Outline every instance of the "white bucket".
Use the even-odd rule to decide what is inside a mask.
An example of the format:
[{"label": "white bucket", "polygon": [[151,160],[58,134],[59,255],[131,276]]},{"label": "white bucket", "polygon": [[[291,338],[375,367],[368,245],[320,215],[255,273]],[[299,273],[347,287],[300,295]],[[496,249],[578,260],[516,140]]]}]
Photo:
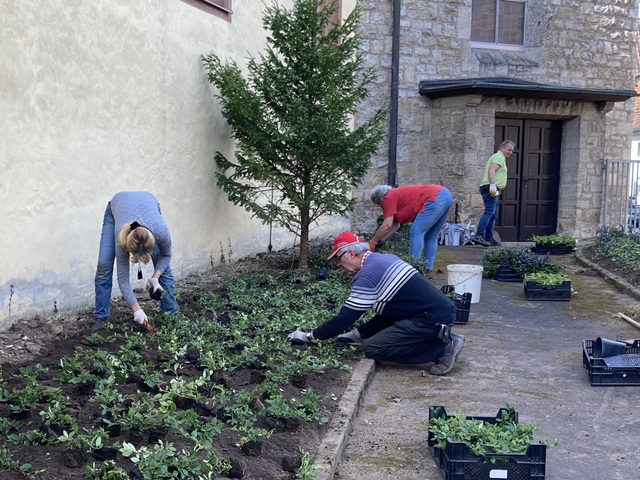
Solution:
[{"label": "white bucket", "polygon": [[452,237],[451,244],[454,246],[459,246],[460,244],[460,234],[461,234],[460,230],[456,229],[452,232]]},{"label": "white bucket", "polygon": [[456,293],[461,295],[468,292],[472,294],[471,303],[478,303],[480,299],[481,285],[483,267],[477,265],[453,264],[447,266],[448,279],[447,284],[453,286]]}]

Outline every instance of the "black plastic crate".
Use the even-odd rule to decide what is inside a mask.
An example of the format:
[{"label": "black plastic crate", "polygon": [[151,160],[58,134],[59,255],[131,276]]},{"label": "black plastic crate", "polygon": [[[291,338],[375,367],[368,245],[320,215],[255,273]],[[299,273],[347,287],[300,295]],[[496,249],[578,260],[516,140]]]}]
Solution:
[{"label": "black plastic crate", "polygon": [[[469,320],[470,309],[471,307],[472,293],[468,292],[461,294],[455,293],[455,288],[451,285],[445,285],[440,289],[444,293],[452,300],[456,308],[456,318],[454,322],[456,324],[467,324]],[[453,296],[454,292],[456,296]]]},{"label": "black plastic crate", "polygon": [[[609,366],[604,358],[593,358],[593,347],[595,340],[583,340],[582,344],[583,354],[583,366],[587,369],[591,386],[640,386],[640,366],[635,365],[623,366]],[[640,340],[635,340],[632,344],[627,346],[626,350],[626,354],[640,354]]]},{"label": "black plastic crate", "polygon": [[558,245],[551,247],[540,247],[536,245],[536,246],[532,248],[533,252],[537,255],[546,255],[547,253],[551,255],[564,255],[568,254],[573,253],[575,249],[573,246],[563,245]]},{"label": "black plastic crate", "polygon": [[[534,443],[529,445],[526,452],[521,454],[489,454],[482,456],[475,455],[464,442],[446,441],[445,448],[435,448],[435,439],[429,429],[428,438],[428,446],[444,480],[487,480],[494,479],[517,480],[544,479],[546,464],[546,444]],[[429,419],[442,417],[450,418],[443,406],[430,406],[429,411]],[[501,408],[495,417],[488,417],[468,416],[467,419],[481,420],[488,423],[496,423],[505,409]],[[487,463],[491,459],[497,459],[506,463]],[[516,411],[516,424],[518,421],[518,416]]]},{"label": "black plastic crate", "polygon": [[508,266],[499,266],[498,269],[496,279],[497,281],[506,282],[523,282],[523,277],[518,274],[514,269]]},{"label": "black plastic crate", "polygon": [[536,301],[569,301],[571,298],[571,281],[568,280],[557,286],[544,286],[532,281],[526,281],[524,284],[524,290],[527,300]]}]

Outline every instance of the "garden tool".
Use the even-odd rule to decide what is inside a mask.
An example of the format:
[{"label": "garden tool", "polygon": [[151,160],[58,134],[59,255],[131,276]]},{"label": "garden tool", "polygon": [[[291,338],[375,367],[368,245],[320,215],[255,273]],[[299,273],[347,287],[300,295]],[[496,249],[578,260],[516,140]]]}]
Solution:
[{"label": "garden tool", "polygon": [[143,325],[146,329],[149,334],[154,335],[155,333],[155,329],[154,325],[151,320],[148,320],[148,319],[143,322]]}]

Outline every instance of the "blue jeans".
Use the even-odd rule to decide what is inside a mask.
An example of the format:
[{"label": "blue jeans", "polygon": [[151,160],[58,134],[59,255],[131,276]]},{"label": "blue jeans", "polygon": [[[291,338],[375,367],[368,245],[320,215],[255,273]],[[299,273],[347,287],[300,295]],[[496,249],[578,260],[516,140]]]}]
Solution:
[{"label": "blue jeans", "polygon": [[[116,256],[115,233],[115,221],[111,211],[111,204],[109,203],[106,208],[103,221],[97,268],[95,278],[95,301],[94,318],[103,320],[110,317],[110,304],[113,280],[114,261]],[[165,292],[160,302],[162,311],[172,314],[179,313],[179,307],[175,297],[176,293],[175,281],[169,265],[158,280]],[[159,255],[159,248],[156,244],[152,257],[152,262],[155,263]]]},{"label": "blue jeans", "polygon": [[397,321],[364,341],[363,348],[366,358],[405,364],[418,364],[436,361],[441,357],[446,345],[443,341],[437,338],[440,327],[429,323],[423,318],[411,318]]},{"label": "blue jeans", "polygon": [[441,191],[433,202],[426,202],[424,211],[418,214],[411,225],[410,232],[410,256],[416,260],[420,261],[424,248],[426,270],[431,270],[433,267],[438,246],[438,237],[442,226],[446,221],[453,201],[452,196],[449,190],[445,188]]},{"label": "blue jeans", "polygon": [[480,186],[480,192],[482,196],[485,207],[484,213],[482,215],[478,224],[477,231],[477,235],[483,236],[485,240],[490,241],[493,239],[493,234],[494,226],[498,213],[499,195],[493,196],[490,195],[488,186]]}]

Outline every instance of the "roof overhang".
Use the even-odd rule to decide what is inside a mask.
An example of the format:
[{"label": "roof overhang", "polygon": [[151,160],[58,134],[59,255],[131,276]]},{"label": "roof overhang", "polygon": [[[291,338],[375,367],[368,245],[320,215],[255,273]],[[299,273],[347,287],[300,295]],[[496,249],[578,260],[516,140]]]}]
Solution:
[{"label": "roof overhang", "polygon": [[607,102],[622,102],[638,95],[634,90],[619,90],[584,88],[566,87],[529,82],[503,77],[496,77],[492,78],[457,79],[449,80],[419,81],[419,93],[433,99],[456,96],[477,94],[491,96],[519,98],[529,98],[602,103]]}]

